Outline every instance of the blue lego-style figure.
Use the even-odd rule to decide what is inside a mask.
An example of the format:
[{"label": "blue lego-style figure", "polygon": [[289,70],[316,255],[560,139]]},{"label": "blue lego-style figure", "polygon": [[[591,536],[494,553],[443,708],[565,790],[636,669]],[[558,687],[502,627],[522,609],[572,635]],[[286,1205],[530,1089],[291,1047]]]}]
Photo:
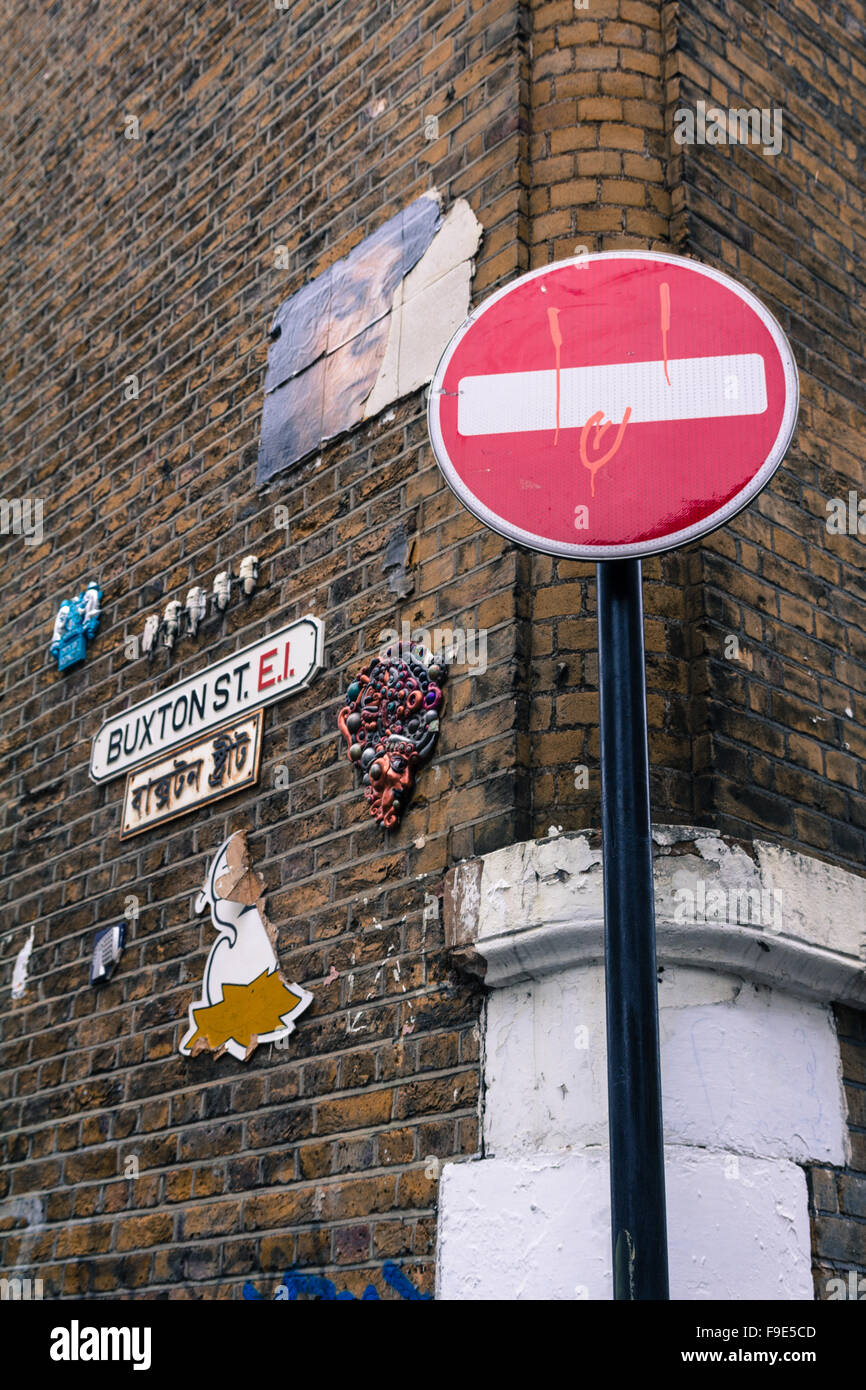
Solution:
[{"label": "blue lego-style figure", "polygon": [[101,610],[102,592],[96,582],[91,581],[83,592],[62,603],[57,613],[49,655],[57,661],[58,672],[74,664],[85,659],[88,640],[92,640],[98,630]]}]

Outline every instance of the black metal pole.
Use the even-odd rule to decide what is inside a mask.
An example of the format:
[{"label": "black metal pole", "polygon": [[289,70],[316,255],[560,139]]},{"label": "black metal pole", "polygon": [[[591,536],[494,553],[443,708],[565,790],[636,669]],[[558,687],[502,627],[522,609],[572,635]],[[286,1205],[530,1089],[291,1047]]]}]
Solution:
[{"label": "black metal pole", "polygon": [[641,575],[639,559],[604,561],[597,564],[607,1036],[611,1195],[614,1296],[616,1300],[663,1300],[669,1298],[659,1047],[652,852]]}]

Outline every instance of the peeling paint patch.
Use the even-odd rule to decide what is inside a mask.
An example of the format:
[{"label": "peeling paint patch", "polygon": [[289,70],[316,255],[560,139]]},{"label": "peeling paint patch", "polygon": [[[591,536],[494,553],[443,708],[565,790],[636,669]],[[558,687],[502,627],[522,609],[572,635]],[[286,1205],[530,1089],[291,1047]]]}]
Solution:
[{"label": "peeling paint patch", "polygon": [[425,929],[431,926],[438,924],[439,916],[439,899],[434,895],[426,893],[424,898],[423,921]]},{"label": "peeling paint patch", "polygon": [[511,885],[506,879],[499,879],[488,887],[486,891],[487,897],[492,901],[497,893],[509,891]]},{"label": "peeling paint patch", "polygon": [[7,1199],[0,1204],[0,1223],[11,1222],[14,1228],[22,1228],[29,1230],[40,1227],[44,1224],[44,1208],[43,1201],[40,1197],[30,1196],[21,1196]]},{"label": "peeling paint patch", "polygon": [[407,597],[414,589],[414,581],[408,577],[406,571],[411,559],[415,544],[415,539],[409,537],[402,523],[392,534],[385,549],[382,565],[382,571],[387,581],[389,591],[401,599]]},{"label": "peeling paint patch", "polygon": [[370,418],[394,400],[404,397],[430,381],[443,351],[468,314],[475,254],[481,239],[482,228],[465,199],[460,199],[452,207],[428,249],[395,292],[389,327],[388,340],[378,377],[364,408],[364,418]]},{"label": "peeling paint patch", "polygon": [[458,863],[446,876],[443,897],[443,909],[446,945],[449,949],[457,949],[474,944],[477,933],[478,918],[481,904],[480,889],[483,867],[482,860],[468,860]]},{"label": "peeling paint patch", "polygon": [[[699,827],[655,826],[653,830],[657,945],[660,965],[698,965],[826,1002],[832,999],[861,1006],[866,1000],[866,877],[758,840],[748,847]],[[603,895],[601,846],[594,832],[579,832],[511,845],[471,862],[472,869],[460,867],[446,881],[446,913],[453,892],[460,896],[460,921],[452,944],[480,958],[486,983],[494,988],[602,958]],[[478,895],[470,901],[465,890],[470,875]]]},{"label": "peeling paint patch", "polygon": [[29,937],[16,956],[12,980],[12,999],[22,998],[26,992],[27,984],[27,969],[34,942],[34,936],[35,928],[31,928]]}]

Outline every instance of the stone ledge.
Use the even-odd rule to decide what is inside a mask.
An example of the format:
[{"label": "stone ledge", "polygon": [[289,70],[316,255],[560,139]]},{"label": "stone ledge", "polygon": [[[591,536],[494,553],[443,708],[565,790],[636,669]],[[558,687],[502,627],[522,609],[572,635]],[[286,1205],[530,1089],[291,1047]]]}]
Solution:
[{"label": "stone ledge", "polygon": [[[813,858],[758,840],[748,849],[711,831],[693,827],[655,826],[654,833],[657,950],[660,965],[687,965],[731,974],[824,1002],[866,1003],[866,878]],[[573,967],[599,962],[603,957],[602,857],[595,834],[583,832],[516,844],[456,866],[446,878],[444,898],[446,942],[495,989]]]}]

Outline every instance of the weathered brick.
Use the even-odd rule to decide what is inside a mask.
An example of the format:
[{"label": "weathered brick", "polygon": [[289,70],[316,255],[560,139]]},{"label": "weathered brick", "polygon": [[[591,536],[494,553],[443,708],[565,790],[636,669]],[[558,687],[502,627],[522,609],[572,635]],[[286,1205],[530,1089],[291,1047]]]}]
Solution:
[{"label": "weathered brick", "polygon": [[[232,28],[219,9],[140,3],[132,27],[106,7],[88,16],[74,45],[49,16],[13,0],[2,33],[21,70],[42,73],[37,121],[28,87],[3,78],[4,109],[17,130],[0,182],[13,213],[0,234],[10,309],[3,343],[5,494],[45,496],[46,536],[37,547],[6,537],[1,860],[15,919],[8,962],[36,922],[39,989],[12,1005],[13,1044],[2,1060],[10,1098],[9,1191],[43,1196],[49,1225],[41,1254],[61,1296],[151,1289],[234,1298],[255,1268],[326,1267],[360,1294],[375,1262],[398,1257],[425,1291],[433,1286],[435,1190],[421,1159],[477,1152],[480,989],[440,984],[441,924],[422,923],[426,892],[459,860],[561,824],[566,831],[598,823],[598,794],[575,791],[574,763],[598,760],[594,571],[517,551],[469,516],[444,484],[426,441],[423,390],[321,449],[261,494],[253,484],[269,323],[277,305],[429,186],[468,200],[485,228],[473,285],[475,300],[530,267],[588,250],[671,246],[740,277],[783,319],[801,366],[802,410],[796,445],[762,497],[713,538],[644,564],[654,815],[748,837],[756,832],[862,870],[864,842],[862,709],[866,672],[861,537],[828,533],[826,502],[862,485],[864,378],[856,128],[866,75],[850,33],[803,0],[783,20],[770,8],[759,43],[747,9],[595,0],[585,16],[569,0],[408,3],[383,42],[381,13],[368,0],[292,16],[264,6]],[[119,783],[98,789],[86,777],[89,740],[104,714],[203,664],[210,645],[228,653],[306,610],[326,618],[327,666],[306,691],[267,712],[265,765],[260,786],[121,846],[116,836]],[[473,624],[504,644],[486,676],[450,680],[437,759],[386,846],[370,823],[333,726],[347,682],[395,611],[380,565],[384,542],[399,524],[417,540],[406,609],[416,621]],[[317,996],[284,1055],[179,1059],[176,1044],[210,936],[189,908],[211,849],[240,823],[263,833],[264,871],[282,950]],[[260,556],[260,587],[217,625],[146,662],[126,662],[121,643],[152,613],[252,550]],[[662,134],[685,99],[752,105],[760,97],[784,106],[787,137],[781,154],[676,146]],[[92,572],[105,587],[102,627],[84,666],[58,677],[43,656],[55,602]],[[855,1260],[866,1138],[855,1128],[850,1170],[814,1170],[819,1241]],[[97,996],[86,981],[94,929],[121,916],[126,892],[142,897],[118,978]],[[115,76],[139,73],[145,32],[150,83],[161,99],[141,98],[142,141],[125,141]],[[863,1015],[838,1012],[852,1119],[863,1119]],[[393,977],[373,983],[393,940],[415,1025]],[[735,669],[720,654],[729,630],[745,650]],[[292,786],[278,793],[268,779],[284,757]],[[290,509],[290,536],[274,530],[274,502]],[[386,920],[378,956],[368,942],[371,919]],[[140,374],[141,398],[123,401],[128,373]],[[439,138],[424,139],[423,115],[439,116]],[[273,264],[276,244],[289,247],[289,269]]]}]

